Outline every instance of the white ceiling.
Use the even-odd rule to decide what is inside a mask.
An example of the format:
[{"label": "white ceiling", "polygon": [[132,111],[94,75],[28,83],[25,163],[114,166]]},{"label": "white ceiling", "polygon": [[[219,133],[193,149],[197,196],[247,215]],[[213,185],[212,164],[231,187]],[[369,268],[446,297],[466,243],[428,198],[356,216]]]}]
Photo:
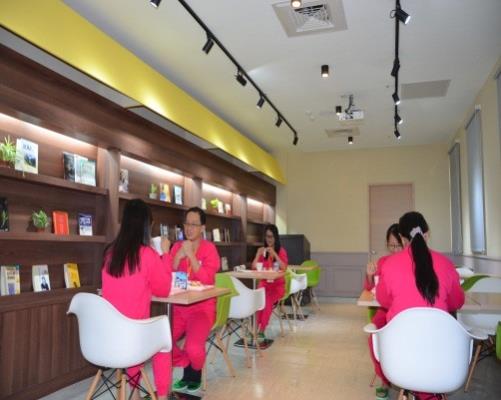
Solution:
[{"label": "white ceiling", "polygon": [[[402,141],[398,143],[393,136],[393,81],[389,73],[392,65],[394,48],[394,20],[388,18],[395,0],[342,0],[348,30],[288,38],[271,6],[281,0],[185,0],[189,4],[297,130],[300,140],[297,150],[312,151],[347,148],[346,138],[328,139],[324,129],[341,128],[332,112],[336,104],[345,103],[341,96],[348,93],[354,93],[356,105],[365,111],[366,117],[354,146],[363,148],[384,146],[426,144],[449,139],[456,131],[469,107],[501,53],[501,0],[402,0],[402,8],[413,16],[409,26],[401,25],[400,62],[400,83],[412,83],[426,81],[451,80],[446,96],[402,101],[400,114],[405,122],[401,125]],[[215,45],[208,56],[200,50],[206,39],[203,31],[176,0],[163,0],[158,10],[151,7],[148,0],[64,0],[74,9],[245,134],[269,151],[292,149],[292,134],[284,123],[279,129],[274,126],[276,115],[266,105],[261,111],[256,108],[257,94],[251,86],[242,87],[234,80],[235,68]],[[331,76],[327,79],[320,78],[321,64],[330,64]],[[333,5],[340,0],[327,0]]]}]

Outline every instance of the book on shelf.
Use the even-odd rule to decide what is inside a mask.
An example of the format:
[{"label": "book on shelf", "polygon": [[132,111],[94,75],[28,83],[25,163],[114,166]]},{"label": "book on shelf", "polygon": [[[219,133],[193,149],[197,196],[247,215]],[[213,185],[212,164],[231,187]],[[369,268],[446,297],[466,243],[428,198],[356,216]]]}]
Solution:
[{"label": "book on shelf", "polygon": [[182,187],[178,185],[174,185],[173,187],[174,193],[174,203],[178,205],[183,205],[183,189]]},{"label": "book on shelf", "polygon": [[32,265],[32,278],[33,288],[34,292],[48,291],[51,289],[50,284],[50,280],[49,276],[48,265]]},{"label": "book on shelf", "polygon": [[224,237],[224,241],[227,242],[231,242],[230,230],[228,228],[224,228],[223,233]]},{"label": "book on shelf", "polygon": [[228,269],[228,261],[227,257],[221,257],[221,270],[224,271],[228,271],[229,267]]},{"label": "book on shelf", "polygon": [[220,230],[218,228],[214,228],[212,231],[213,241],[215,242],[219,242],[221,241],[221,237]]},{"label": "book on shelf", "polygon": [[160,236],[170,237],[169,236],[169,226],[166,224],[160,224]]},{"label": "book on shelf", "polygon": [[176,236],[176,240],[180,240],[178,241],[184,240],[184,233],[182,227],[178,226],[176,226],[175,230]]},{"label": "book on shelf", "polygon": [[218,213],[223,214],[224,214],[224,203],[222,201],[218,200],[217,207],[217,209]]},{"label": "book on shelf", "polygon": [[93,234],[93,219],[91,214],[79,213],[78,214],[78,219],[79,235],[86,236],[92,236]]},{"label": "book on shelf", "polygon": [[0,231],[6,232],[9,231],[9,222],[8,203],[7,198],[3,197],[0,197]]},{"label": "book on shelf", "polygon": [[78,288],[81,286],[80,281],[78,269],[78,265],[75,263],[65,263],[64,266],[64,276],[65,284],[66,288]]},{"label": "book on shelf", "polygon": [[207,200],[204,198],[202,198],[201,201],[201,209],[203,210],[207,210]]},{"label": "book on shelf", "polygon": [[15,170],[31,173],[38,174],[38,144],[22,138],[18,138],[16,142],[16,151],[15,166]]},{"label": "book on shelf", "polygon": [[126,169],[120,169],[119,184],[119,192],[128,193],[129,177],[129,171]]},{"label": "book on shelf", "polygon": [[87,158],[73,153],[63,152],[64,179],[78,183],[80,183],[92,186],[96,186],[96,161],[87,159]]},{"label": "book on shelf", "polygon": [[68,213],[63,211],[53,211],[52,215],[53,219],[53,223],[54,233],[58,235],[69,235]]},{"label": "book on shelf", "polygon": [[169,184],[164,183],[160,183],[159,186],[159,200],[162,201],[167,202],[171,202],[170,188]]},{"label": "book on shelf", "polygon": [[9,295],[13,295],[20,294],[20,269],[19,265],[12,265],[8,266],[0,266],[0,295],[4,296]]},{"label": "book on shelf", "polygon": [[224,206],[224,210],[226,215],[230,216],[232,215],[232,211],[231,204],[227,203],[225,203]]}]

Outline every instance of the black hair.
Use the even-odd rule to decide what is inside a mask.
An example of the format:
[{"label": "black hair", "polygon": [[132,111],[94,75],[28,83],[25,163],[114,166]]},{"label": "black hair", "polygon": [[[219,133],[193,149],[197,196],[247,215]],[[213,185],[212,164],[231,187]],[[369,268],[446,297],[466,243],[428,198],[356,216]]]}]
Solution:
[{"label": "black hair", "polygon": [[[434,270],[432,257],[425,240],[423,234],[429,231],[429,227],[423,215],[417,212],[408,212],[401,217],[399,221],[399,231],[402,236],[409,240],[412,253],[416,286],[421,294],[430,305],[433,305],[438,295],[439,285],[437,276]],[[420,228],[423,233],[416,233],[411,238],[411,231],[416,228]]]},{"label": "black hair", "polygon": [[402,240],[399,233],[399,224],[397,223],[393,223],[388,229],[386,233],[386,243],[388,243],[390,239],[391,236],[394,236],[398,242],[400,246],[403,246]]},{"label": "black hair", "polygon": [[277,254],[280,250],[281,246],[280,241],[278,229],[275,224],[269,224],[265,226],[264,231],[264,243],[266,248],[266,232],[268,231],[272,232],[272,233],[274,237],[274,249]]},{"label": "black hair", "polygon": [[190,207],[185,213],[184,217],[185,221],[188,214],[191,212],[197,213],[199,215],[201,224],[204,225],[206,225],[206,214],[204,210],[203,210],[199,207]]},{"label": "black hair", "polygon": [[110,257],[109,262],[105,263],[107,272],[114,277],[120,277],[124,275],[125,265],[127,264],[129,273],[132,274],[139,268],[139,255],[141,246],[149,246],[151,235],[152,214],[150,209],[141,199],[135,199],[127,202],[124,209],[121,224],[120,230],[115,240],[105,248],[105,255]]}]

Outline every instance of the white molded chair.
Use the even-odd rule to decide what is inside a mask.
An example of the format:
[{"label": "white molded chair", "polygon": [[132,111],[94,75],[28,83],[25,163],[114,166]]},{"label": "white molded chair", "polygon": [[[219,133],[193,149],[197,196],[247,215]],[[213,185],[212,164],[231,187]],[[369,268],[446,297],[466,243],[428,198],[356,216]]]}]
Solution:
[{"label": "white molded chair", "polygon": [[302,291],[307,289],[307,274],[305,273],[301,274],[297,274],[291,271],[291,277],[290,296],[292,309],[293,311],[294,321],[296,321],[296,315],[299,314],[304,322],[304,315],[302,309],[300,305],[299,296]]},{"label": "white molded chair", "polygon": [[[242,335],[247,361],[247,367],[251,366],[247,340],[247,332],[251,333],[255,344],[257,341],[257,335],[255,329],[251,325],[251,320],[257,311],[264,309],[265,303],[265,289],[261,288],[254,290],[248,288],[238,279],[234,277],[230,277],[234,286],[239,295],[231,298],[230,309],[228,319],[228,337],[226,345],[228,350],[231,334],[242,328]],[[259,346],[256,346],[258,353],[261,355]]]},{"label": "white molded chair", "polygon": [[[467,330],[483,331],[487,336],[496,336],[497,325],[501,320],[501,314],[497,313],[480,313],[463,311],[465,312],[458,312],[458,320],[464,325]],[[501,293],[501,278],[486,277],[481,279],[480,279],[470,288],[468,292],[487,293]],[[486,339],[491,339],[486,343],[482,341],[477,344],[475,355],[473,359],[467,381],[465,387],[465,392],[467,392],[477,363],[482,349],[484,347],[488,349],[493,347],[493,342],[492,338],[486,337]]]},{"label": "white molded chair", "polygon": [[403,395],[404,391],[412,391],[443,394],[453,392],[463,385],[466,379],[473,346],[473,339],[485,339],[484,335],[475,335],[466,331],[461,324],[449,314],[439,309],[426,307],[418,307],[405,310],[397,315],[385,326],[378,330],[372,323],[363,328],[368,333],[373,334],[373,346],[375,357],[380,363],[385,376],[394,384],[402,389],[399,398]]},{"label": "white molded chair", "polygon": [[456,271],[459,275],[461,279],[465,279],[473,276],[476,274],[470,268],[466,267],[458,267],[457,266]]},{"label": "white molded chair", "polygon": [[[119,312],[113,305],[103,298],[97,295],[89,293],[78,293],[73,297],[67,313],[75,314],[78,320],[80,346],[84,358],[91,363],[99,367],[116,369],[120,372],[126,368],[144,363],[158,352],[170,352],[172,347],[170,324],[167,315],[143,320],[130,319]],[[92,397],[102,373],[102,368],[99,369],[86,396],[86,400]],[[141,368],[141,373],[148,391],[152,399],[156,399],[153,388],[143,368]],[[125,400],[126,382],[126,374],[119,373],[120,379],[120,400]]]}]

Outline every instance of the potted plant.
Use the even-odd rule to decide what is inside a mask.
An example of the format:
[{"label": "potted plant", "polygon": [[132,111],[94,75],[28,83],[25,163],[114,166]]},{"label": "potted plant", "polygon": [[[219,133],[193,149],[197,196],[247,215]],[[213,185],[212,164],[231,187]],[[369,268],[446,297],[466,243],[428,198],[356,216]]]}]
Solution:
[{"label": "potted plant", "polygon": [[49,223],[49,219],[46,213],[42,210],[40,210],[40,211],[32,213],[32,220],[33,224],[39,233],[40,232],[44,232],[47,227],[48,227]]},{"label": "potted plant", "polygon": [[157,185],[152,183],[150,187],[149,198],[152,199],[157,199],[158,195],[158,187]]},{"label": "potted plant", "polygon": [[212,199],[211,198],[210,203],[209,201],[211,208],[212,206],[213,211],[217,212],[218,210],[219,200],[216,198]]},{"label": "potted plant", "polygon": [[9,219],[8,214],[6,210],[2,210],[0,213],[0,231],[8,231],[8,226]]},{"label": "potted plant", "polygon": [[4,139],[4,143],[0,143],[0,164],[7,167],[13,167],[16,159],[16,147],[15,143],[11,141],[10,136],[8,136]]}]

